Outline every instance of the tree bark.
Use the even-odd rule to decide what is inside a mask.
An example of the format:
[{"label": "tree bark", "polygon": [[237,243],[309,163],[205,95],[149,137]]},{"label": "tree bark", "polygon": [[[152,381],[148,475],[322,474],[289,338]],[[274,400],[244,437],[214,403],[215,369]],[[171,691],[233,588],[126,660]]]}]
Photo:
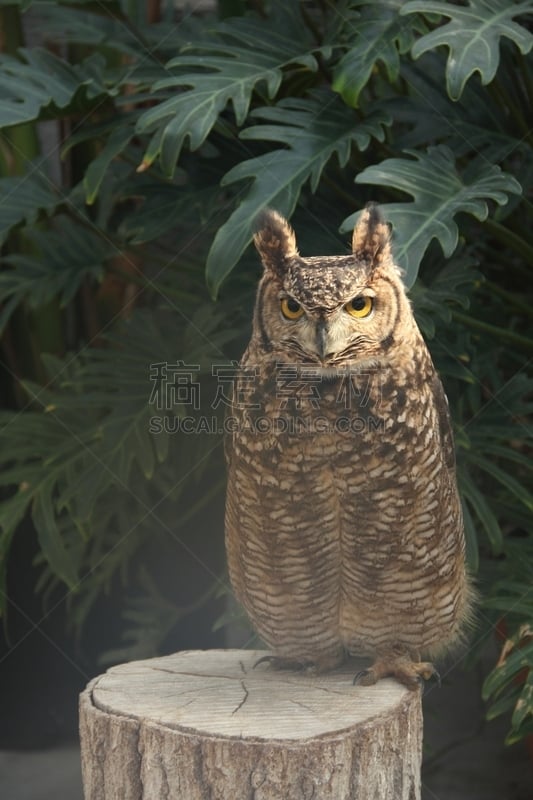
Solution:
[{"label": "tree bark", "polygon": [[263,651],[214,650],[182,652],[170,656],[116,666],[92,681],[80,697],[80,729],[85,800],[418,800],[420,796],[422,721],[420,692],[412,692],[389,678],[372,687],[352,686],[352,677],[361,666],[353,662],[325,675],[275,670],[266,663],[253,668]]}]

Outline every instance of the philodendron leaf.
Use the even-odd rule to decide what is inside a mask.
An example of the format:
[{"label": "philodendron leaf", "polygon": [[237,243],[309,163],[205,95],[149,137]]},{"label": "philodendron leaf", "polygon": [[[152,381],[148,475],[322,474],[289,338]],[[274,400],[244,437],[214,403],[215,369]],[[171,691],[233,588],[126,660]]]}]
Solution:
[{"label": "philodendron leaf", "polygon": [[103,78],[105,63],[103,57],[97,54],[92,55],[79,64],[73,65],[42,48],[26,49],[20,48],[18,58],[4,54],[0,55],[0,127],[3,128],[39,119],[52,118],[68,112],[86,113],[88,109],[100,104],[107,95],[115,95],[117,90],[105,85]]},{"label": "philodendron leaf", "polygon": [[[410,88],[407,96],[398,94],[383,101],[383,106],[391,115],[401,132],[396,139],[397,149],[413,148],[418,149],[433,144],[436,140],[450,147],[457,157],[481,154],[491,163],[500,163],[514,151],[518,154],[519,150],[529,147],[527,142],[513,134],[506,115],[501,113],[501,106],[495,103],[490,93],[475,80],[466,85],[459,101],[452,101],[442,89],[441,82],[438,78],[445,65],[441,53],[432,52],[424,55],[416,64],[403,60],[401,75]],[[407,123],[408,129],[404,128],[403,123]]]},{"label": "philodendron leaf", "polygon": [[111,163],[115,157],[122,153],[134,135],[134,129],[132,125],[119,125],[113,130],[99,154],[88,166],[84,178],[83,183],[86,195],[86,201],[89,205],[95,202],[100,186]]},{"label": "philodendron leaf", "polygon": [[55,221],[57,229],[30,230],[27,235],[33,246],[33,253],[8,253],[0,262],[13,268],[0,270],[0,335],[5,327],[11,314],[17,306],[26,301],[30,307],[36,308],[58,296],[62,307],[71,302],[83,281],[89,278],[100,280],[103,276],[105,260],[116,253],[116,247],[105,238],[66,217],[58,216]]},{"label": "philodendron leaf", "polygon": [[363,7],[356,22],[350,21],[348,35],[352,41],[351,45],[334,69],[332,88],[341,94],[346,103],[351,106],[357,106],[360,93],[368,81],[378,61],[382,63],[386,70],[388,79],[391,83],[398,78],[400,66],[400,55],[407,52],[413,44],[416,31],[427,30],[420,19],[414,18],[410,25],[406,25],[399,15],[403,0],[389,0],[388,2],[360,3]]},{"label": "philodendron leaf", "polygon": [[43,481],[35,493],[33,501],[32,518],[36,529],[43,554],[50,565],[54,573],[64,581],[70,589],[74,589],[78,581],[77,566],[67,548],[58,525],[57,512],[53,496],[53,479]]},{"label": "philodendron leaf", "polygon": [[399,14],[405,15],[418,12],[428,15],[436,13],[448,17],[450,21],[420,38],[412,48],[412,57],[417,58],[423,53],[442,45],[446,46],[449,50],[446,72],[448,95],[455,100],[459,99],[467,81],[475,71],[479,72],[483,85],[492,82],[498,68],[500,39],[506,37],[512,40],[524,55],[533,47],[533,34],[513,20],[517,16],[533,12],[533,4],[531,0],[515,3],[508,0],[468,0],[468,6],[447,2],[412,0],[403,5]]},{"label": "philodendron leaf", "polygon": [[259,212],[268,205],[289,217],[296,205],[303,184],[310,178],[312,191],[316,190],[322,171],[331,157],[336,154],[342,167],[348,162],[353,144],[361,150],[366,149],[372,137],[382,141],[384,137],[384,126],[390,123],[388,117],[380,112],[370,113],[363,122],[335,95],[328,91],[317,91],[306,98],[288,98],[279,102],[277,106],[258,109],[253,116],[268,120],[271,124],[253,126],[243,131],[241,138],[282,142],[286,146],[238,164],[223,179],[224,185],[247,179],[253,180],[244,199],[227,221],[218,231],[208,256],[206,269],[207,281],[213,296],[240,257],[252,238],[252,227]]},{"label": "philodendron leaf", "polygon": [[258,20],[238,19],[218,26],[208,41],[196,43],[190,47],[192,54],[183,53],[167,64],[170,76],[156,83],[153,92],[172,89],[173,95],[144,113],[138,123],[137,128],[140,133],[152,133],[153,137],[144,156],[141,169],[147,168],[159,155],[163,171],[171,177],[185,141],[188,137],[190,149],[195,150],[203,143],[228,103],[232,104],[237,124],[242,125],[248,113],[252,92],[260,85],[269,98],[273,98],[279,89],[283,76],[282,70],[291,64],[314,72],[319,66],[312,52],[314,46],[304,39],[295,38],[284,31]]},{"label": "philodendron leaf", "polygon": [[[394,250],[397,263],[406,271],[405,282],[409,288],[415,281],[421,260],[432,239],[437,239],[446,257],[452,256],[458,242],[458,228],[454,218],[460,212],[469,213],[482,222],[488,215],[487,199],[502,205],[507,203],[509,193],[521,194],[521,186],[514,177],[504,172],[497,166],[488,164],[480,159],[462,175],[457,172],[452,151],[443,145],[429,148],[426,153],[404,151],[415,158],[392,158],[367,168],[356,177],[356,182],[398,189],[409,194],[414,198],[413,202],[382,204],[381,209],[385,219],[392,224],[394,231]],[[341,227],[341,231],[352,230],[357,214],[347,217]]]},{"label": "philodendron leaf", "polygon": [[51,214],[63,199],[57,192],[53,183],[46,176],[45,171],[37,165],[31,165],[26,175],[11,177],[0,178],[0,245],[4,242],[12,229],[21,224],[33,224],[41,213]]}]

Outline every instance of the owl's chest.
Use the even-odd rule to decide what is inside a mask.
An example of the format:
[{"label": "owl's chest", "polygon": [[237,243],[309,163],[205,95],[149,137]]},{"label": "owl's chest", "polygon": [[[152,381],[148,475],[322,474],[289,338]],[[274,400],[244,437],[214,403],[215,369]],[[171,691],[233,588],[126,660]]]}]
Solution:
[{"label": "owl's chest", "polygon": [[347,374],[336,380],[316,380],[312,373],[286,374],[282,382],[278,376],[263,383],[258,392],[250,396],[248,404],[233,409],[234,430],[232,437],[235,450],[251,465],[255,463],[265,472],[296,474],[300,472],[308,474],[333,467],[341,484],[343,475],[352,476],[357,471],[359,481],[374,481],[399,475],[422,451],[436,447],[436,413],[431,395],[422,381],[407,381],[391,373],[370,370],[354,376]]},{"label": "owl's chest", "polygon": [[442,453],[437,410],[431,392],[423,386],[383,380],[347,394],[346,387],[330,382],[317,407],[313,407],[314,396],[298,402],[264,392],[262,409],[248,409],[238,412],[230,450],[230,478],[233,496],[240,498],[235,513],[242,535],[276,565],[285,564],[287,553],[295,553],[307,565],[310,552],[329,564],[340,587],[353,580],[350,565],[357,562],[362,573],[357,579],[357,587],[379,585],[399,563],[408,569],[427,552],[429,540],[440,526],[440,508],[447,505],[450,477]]}]

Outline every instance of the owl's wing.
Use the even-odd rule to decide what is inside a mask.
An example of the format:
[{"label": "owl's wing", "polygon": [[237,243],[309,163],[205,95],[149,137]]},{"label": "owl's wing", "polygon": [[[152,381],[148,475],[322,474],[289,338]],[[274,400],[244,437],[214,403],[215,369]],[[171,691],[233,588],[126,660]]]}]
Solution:
[{"label": "owl's wing", "polygon": [[442,448],[445,463],[449,469],[455,469],[456,464],[455,449],[449,405],[441,380],[435,372],[433,379],[433,394],[438,415],[439,428]]}]

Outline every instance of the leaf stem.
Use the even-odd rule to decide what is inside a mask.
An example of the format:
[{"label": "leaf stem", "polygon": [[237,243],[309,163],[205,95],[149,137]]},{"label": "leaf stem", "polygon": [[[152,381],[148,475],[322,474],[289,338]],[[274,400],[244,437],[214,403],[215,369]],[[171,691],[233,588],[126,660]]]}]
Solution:
[{"label": "leaf stem", "polygon": [[529,109],[533,108],[533,81],[529,69],[529,65],[523,54],[519,51],[519,62],[520,64],[525,86],[529,101]]},{"label": "leaf stem", "polygon": [[452,317],[466,326],[473,328],[489,335],[513,344],[522,350],[533,353],[533,340],[509,330],[494,325],[467,315],[457,311],[452,311]]},{"label": "leaf stem", "polygon": [[494,237],[523,257],[528,264],[533,264],[533,247],[520,236],[505,226],[489,217],[483,224],[487,227]]},{"label": "leaf stem", "polygon": [[529,316],[533,316],[533,307],[528,303],[523,301],[512,292],[505,290],[496,283],[492,281],[487,280],[482,284],[482,288],[487,287],[490,291],[492,293],[496,294],[501,297],[521,312]]}]

